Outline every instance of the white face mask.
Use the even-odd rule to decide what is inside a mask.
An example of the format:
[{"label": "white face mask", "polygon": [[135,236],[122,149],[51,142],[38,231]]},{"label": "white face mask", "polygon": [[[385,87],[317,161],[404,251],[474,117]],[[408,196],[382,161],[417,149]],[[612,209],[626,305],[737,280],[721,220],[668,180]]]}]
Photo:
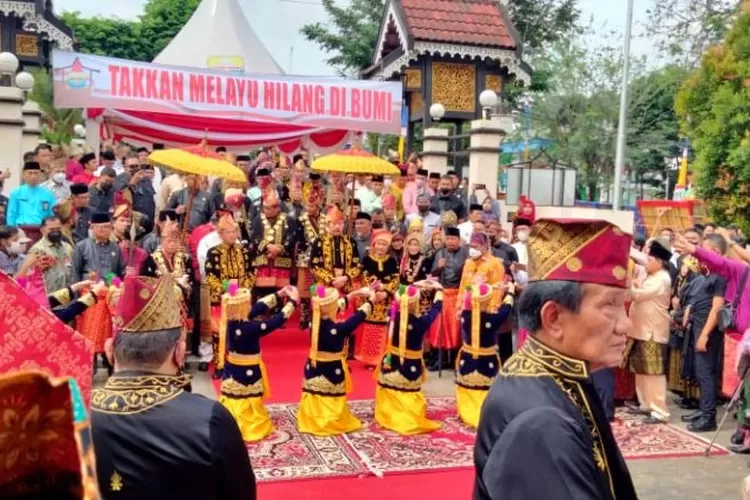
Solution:
[{"label": "white face mask", "polygon": [[507,244],[509,243],[509,239],[507,238],[500,238],[500,241]]},{"label": "white face mask", "polygon": [[528,232],[524,231],[519,231],[517,234],[518,240],[522,242],[525,242],[528,238],[529,235]]},{"label": "white face mask", "polygon": [[475,259],[481,257],[482,253],[481,251],[475,248],[470,248],[469,250],[469,254],[470,258]]},{"label": "white face mask", "polygon": [[10,246],[8,247],[8,251],[10,254],[19,255],[23,253],[24,247],[23,249],[23,244],[21,243],[17,240],[11,242]]},{"label": "white face mask", "polygon": [[59,173],[55,173],[52,177],[53,181],[58,184],[62,184],[65,180],[65,173],[57,172]]}]

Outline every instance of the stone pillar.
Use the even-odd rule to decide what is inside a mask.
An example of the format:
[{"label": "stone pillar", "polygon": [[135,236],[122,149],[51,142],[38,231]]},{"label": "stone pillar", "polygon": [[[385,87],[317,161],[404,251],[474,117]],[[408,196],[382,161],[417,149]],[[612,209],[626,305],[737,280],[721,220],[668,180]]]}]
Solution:
[{"label": "stone pillar", "polygon": [[22,112],[24,101],[23,92],[16,87],[0,87],[0,170],[11,169],[11,177],[4,182],[3,194],[7,196],[16,187],[20,185],[22,173],[22,135],[25,124]]},{"label": "stone pillar", "polygon": [[86,118],[85,121],[86,140],[87,148],[96,155],[98,160],[101,145],[100,128],[100,122],[96,119]]},{"label": "stone pillar", "polygon": [[435,172],[439,173],[443,175],[447,173],[448,169],[447,161],[448,157],[448,129],[433,127],[425,130],[423,138],[423,149],[422,154],[423,164],[423,168],[427,169],[430,173]]},{"label": "stone pillar", "polygon": [[475,120],[471,122],[469,156],[469,187],[478,184],[484,184],[493,197],[497,196],[499,181],[498,176],[500,152],[500,146],[506,132],[507,125],[503,117],[493,117],[488,120]]},{"label": "stone pillar", "polygon": [[25,123],[22,134],[22,152],[25,153],[34,150],[40,142],[41,136],[41,118],[42,114],[37,103],[28,99],[22,109],[22,116]]}]

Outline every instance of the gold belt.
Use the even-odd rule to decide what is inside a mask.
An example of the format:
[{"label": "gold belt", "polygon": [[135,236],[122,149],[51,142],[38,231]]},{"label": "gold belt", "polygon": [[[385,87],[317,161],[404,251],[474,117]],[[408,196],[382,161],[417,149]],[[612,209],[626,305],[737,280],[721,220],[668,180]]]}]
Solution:
[{"label": "gold belt", "polygon": [[315,356],[312,356],[312,353],[310,353],[310,359],[317,362],[325,362],[338,361],[345,360],[345,354],[343,351],[339,352],[332,352],[318,351]]},{"label": "gold belt", "polygon": [[493,356],[497,355],[497,351],[494,346],[490,347],[480,347],[475,349],[471,345],[463,344],[462,351],[474,356]]},{"label": "gold belt", "polygon": [[[423,351],[410,350],[406,349],[404,353],[404,358],[408,359],[417,360],[423,360]],[[388,352],[394,356],[399,356],[401,355],[398,347],[393,346],[389,346]]]},{"label": "gold belt", "polygon": [[257,365],[261,363],[261,354],[241,354],[233,352],[229,352],[227,356],[227,361],[235,365],[242,366],[252,366]]}]

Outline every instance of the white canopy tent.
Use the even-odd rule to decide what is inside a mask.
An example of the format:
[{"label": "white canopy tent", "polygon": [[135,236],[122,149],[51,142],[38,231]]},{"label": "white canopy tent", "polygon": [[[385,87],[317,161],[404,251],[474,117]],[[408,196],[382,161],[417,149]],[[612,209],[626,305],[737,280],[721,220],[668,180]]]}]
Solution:
[{"label": "white canopy tent", "polygon": [[284,72],[257,36],[250,24],[237,0],[203,0],[186,24],[164,50],[154,59],[153,63],[197,68],[214,69],[227,69],[245,73],[284,74]]},{"label": "white canopy tent", "polygon": [[[103,138],[116,141],[125,139],[132,143],[147,146],[154,143],[162,143],[171,148],[197,144],[205,136],[211,145],[223,145],[234,151],[246,151],[249,147],[274,144],[287,153],[303,147],[325,152],[337,150],[345,143],[349,135],[346,130],[335,130],[318,127],[279,127],[278,123],[265,127],[263,122],[244,121],[240,123],[216,123],[225,117],[218,115],[179,115],[151,113],[147,116],[134,111],[106,109],[102,110],[89,110],[86,126],[88,141],[95,151],[99,151],[99,140]],[[153,62],[157,64],[250,74],[263,74],[284,75],[283,71],[255,33],[237,0],[203,0],[183,28]],[[184,116],[192,116],[185,122]]]}]

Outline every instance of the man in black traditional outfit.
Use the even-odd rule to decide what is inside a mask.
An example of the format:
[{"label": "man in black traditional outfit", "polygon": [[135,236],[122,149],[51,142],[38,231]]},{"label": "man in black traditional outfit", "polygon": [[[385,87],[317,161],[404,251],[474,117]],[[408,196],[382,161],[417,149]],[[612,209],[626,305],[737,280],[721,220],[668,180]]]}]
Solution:
[{"label": "man in black traditional outfit", "polygon": [[475,449],[475,499],[628,500],[637,498],[631,478],[591,379],[591,373],[599,369],[617,366],[621,360],[631,325],[624,308],[627,295],[627,268],[631,237],[606,221],[578,220],[557,221],[541,219],[534,226],[528,247],[530,283],[526,286],[519,303],[519,325],[531,334],[525,344],[505,364],[488,395],[481,412]]},{"label": "man in black traditional outfit", "polygon": [[116,371],[103,388],[95,390],[92,397],[92,430],[97,462],[96,467],[103,496],[110,499],[174,498],[187,499],[223,499],[252,500],[256,498],[255,480],[240,431],[232,416],[220,403],[190,393],[190,378],[180,372],[187,346],[181,336],[181,315],[171,276],[167,275],[159,279],[127,276],[116,304],[115,324],[117,331],[116,337],[107,341],[105,350]]}]

